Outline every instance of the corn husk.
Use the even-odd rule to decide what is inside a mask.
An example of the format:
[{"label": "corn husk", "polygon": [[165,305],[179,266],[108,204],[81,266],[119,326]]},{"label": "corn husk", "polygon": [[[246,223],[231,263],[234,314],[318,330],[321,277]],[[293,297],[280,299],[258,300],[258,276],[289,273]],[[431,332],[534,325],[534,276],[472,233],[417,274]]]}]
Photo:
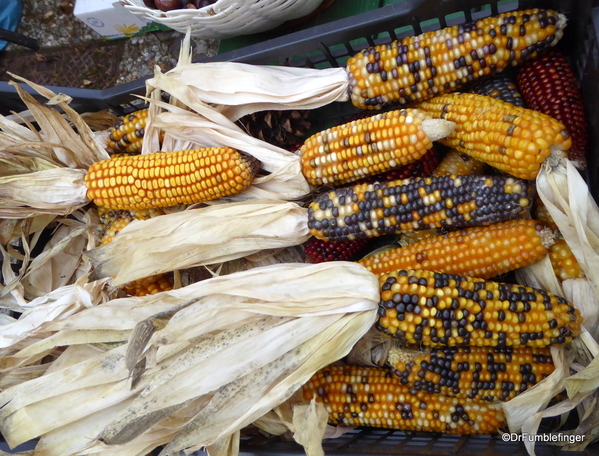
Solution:
[{"label": "corn husk", "polygon": [[[85,308],[96,306],[107,297],[103,293],[107,280],[87,283],[87,277],[83,276],[75,284],[62,287],[29,302],[21,302],[24,313],[14,322],[0,327],[0,353],[4,356],[8,353],[16,351],[14,347],[22,347],[25,339],[37,337],[38,333],[45,331],[47,327]],[[2,362],[6,362],[6,358],[2,358]]]},{"label": "corn husk", "polygon": [[[599,370],[599,346],[595,341],[599,311],[599,269],[599,211],[589,192],[586,184],[574,166],[567,160],[551,157],[543,166],[537,178],[537,188],[539,195],[586,275],[587,279],[571,279],[560,283],[555,276],[548,257],[517,272],[518,283],[542,288],[565,297],[578,308],[583,316],[583,327],[581,335],[576,337],[568,349],[552,348],[556,371],[533,388],[505,404],[504,408],[511,431],[522,431],[536,436],[542,417],[565,416],[572,410],[577,409],[580,420],[579,427],[571,433],[585,435],[584,442],[566,446],[580,451],[599,437],[599,422],[597,418],[597,393]],[[550,394],[564,389],[568,392],[568,399],[546,408]],[[530,456],[535,456],[534,441],[524,440]],[[570,376],[571,371],[577,372]]]},{"label": "corn husk", "polygon": [[[142,298],[117,299],[97,307],[112,306],[116,318],[128,313],[132,303],[139,309],[154,302],[168,303],[168,309],[138,322],[127,343],[104,352],[92,353],[81,361],[73,359],[62,367],[37,378],[0,392],[0,429],[11,447],[41,435],[39,454],[68,456],[81,454],[122,455],[146,453],[156,446],[169,442],[162,455],[207,446],[216,454],[234,454],[236,432],[286,400],[306,382],[314,372],[347,354],[353,345],[374,323],[379,296],[377,278],[358,264],[338,262],[315,265],[302,264],[270,266],[203,281],[181,289]],[[79,331],[73,319],[68,327]]]},{"label": "corn husk", "polygon": [[[13,219],[32,217],[44,214],[67,215],[88,203],[84,179],[86,169],[93,163],[109,157],[89,127],[75,111],[68,106],[70,98],[63,95],[57,95],[48,89],[21,78],[13,76],[27,84],[49,101],[45,105],[40,103],[18,85],[13,83],[19,95],[28,108],[28,112],[39,126],[39,133],[28,120],[23,120],[24,126],[3,116],[0,120],[0,161],[2,165],[0,173],[0,218]],[[57,106],[63,111],[63,115],[52,106]]]},{"label": "corn husk", "polygon": [[[168,152],[190,148],[226,146],[240,150],[257,158],[268,175],[255,178],[250,187],[237,197],[293,199],[300,198],[311,192],[311,188],[302,174],[299,156],[280,148],[250,136],[237,125],[214,109],[203,102],[182,82],[161,73],[157,70],[154,78],[147,84],[153,94],[150,102],[172,112],[158,113],[156,109],[150,109],[148,122],[150,126],[145,132],[143,153],[156,151],[157,139],[160,129],[166,133],[161,150]],[[160,102],[159,95],[163,91],[169,93],[179,106],[183,104],[187,109]]]},{"label": "corn husk", "polygon": [[[229,62],[216,62],[181,65],[168,72],[168,76],[187,85],[200,100],[216,105],[218,110],[233,121],[247,114],[263,110],[314,109],[336,101],[348,101],[348,80],[345,68],[317,69],[252,65]],[[147,81],[152,86],[153,80]]]},{"label": "corn husk", "polygon": [[220,263],[248,256],[264,250],[282,248],[301,244],[309,238],[306,210],[291,202],[263,200],[250,200],[245,202],[214,205],[209,207],[170,214],[142,221],[134,221],[122,230],[112,243],[86,253],[94,267],[93,278],[114,277],[113,283],[117,286],[141,278],[164,272],[208,264]]}]

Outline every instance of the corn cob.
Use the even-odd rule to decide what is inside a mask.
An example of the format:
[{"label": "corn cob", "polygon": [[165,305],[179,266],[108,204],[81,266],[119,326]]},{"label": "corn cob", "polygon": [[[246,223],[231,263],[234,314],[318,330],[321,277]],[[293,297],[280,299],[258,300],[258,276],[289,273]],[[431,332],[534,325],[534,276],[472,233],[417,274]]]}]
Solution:
[{"label": "corn cob", "polygon": [[305,243],[304,251],[306,258],[306,262],[315,264],[330,261],[348,261],[352,260],[362,251],[366,248],[369,243],[369,239],[358,240],[354,241],[336,242],[324,241],[316,238],[312,238]]},{"label": "corn cob", "polygon": [[457,346],[461,345],[498,347],[513,346],[543,347],[568,343],[579,333],[581,320],[580,312],[563,298],[539,289],[489,281],[457,275],[418,270],[398,270],[380,277],[381,300],[378,321],[375,325],[378,330],[404,343],[419,344],[426,346]]},{"label": "corn cob", "polygon": [[141,153],[142,146],[148,114],[148,109],[143,109],[134,112],[124,117],[119,122],[110,133],[107,145],[110,153],[117,153],[136,154]]},{"label": "corn cob", "polygon": [[252,157],[229,148],[207,148],[194,150],[151,154],[107,159],[93,164],[89,169],[85,178],[88,198],[94,201],[97,205],[117,209],[144,209],[196,203],[231,195],[240,192],[249,186],[259,167],[259,162]]},{"label": "corn cob", "polygon": [[[121,230],[134,220],[146,220],[152,217],[165,214],[162,210],[158,209],[132,210],[130,211],[109,209],[102,207],[98,207],[98,213],[101,227],[103,232],[100,241],[100,246],[106,245],[113,241]],[[141,279],[125,284],[121,288],[125,293],[131,296],[143,296],[156,293],[162,291],[172,290],[174,285],[174,277],[172,273],[163,273]]]},{"label": "corn cob", "polygon": [[569,279],[584,278],[586,277],[584,272],[565,240],[561,239],[555,242],[549,249],[549,257],[556,276],[561,281]]},{"label": "corn cob", "polygon": [[457,228],[486,225],[516,218],[530,205],[529,195],[531,188],[526,182],[499,176],[444,176],[433,178],[419,178],[380,183],[359,185],[335,190],[317,197],[308,209],[308,227],[312,235],[320,239],[338,241],[362,239],[394,233],[403,230],[407,231],[446,227]]},{"label": "corn cob", "polygon": [[546,207],[543,203],[540,197],[537,194],[534,199],[534,206],[533,210],[534,218],[548,227],[553,229],[559,231],[557,226]]},{"label": "corn cob", "polygon": [[524,101],[511,75],[507,73],[502,73],[489,79],[485,79],[476,84],[472,90],[473,93],[488,96],[511,104],[515,106],[525,107]]},{"label": "corn cob", "polygon": [[588,149],[588,123],[586,118],[582,95],[576,77],[565,56],[562,52],[556,49],[552,50],[529,62],[520,69],[517,76],[517,81],[519,88],[528,107],[553,117],[564,124],[572,137],[572,147],[570,151],[569,158],[584,166]]},{"label": "corn cob", "polygon": [[384,113],[337,126],[318,133],[307,139],[300,149],[302,171],[308,182],[314,185],[332,184],[337,185],[354,181],[370,175],[380,174],[401,165],[406,165],[420,159],[432,146],[432,141],[445,136],[451,132],[453,125],[432,120],[420,111],[408,109]]},{"label": "corn cob", "polygon": [[433,171],[432,175],[436,177],[438,176],[459,175],[480,175],[484,174],[486,165],[484,163],[454,149],[450,149],[437,168]]},{"label": "corn cob", "polygon": [[522,219],[497,224],[486,227],[475,227],[449,233],[445,235],[425,239],[416,243],[364,258],[358,262],[375,274],[382,275],[400,269],[422,269],[445,273],[458,274],[486,279],[497,276],[538,261],[546,255],[547,251],[538,232],[542,228],[536,221]]},{"label": "corn cob", "polygon": [[414,162],[391,170],[384,173],[372,176],[366,177],[355,182],[356,184],[360,183],[360,184],[380,182],[385,182],[416,177],[430,177],[439,164],[439,156],[434,145],[418,160]]},{"label": "corn cob", "polygon": [[506,424],[504,415],[500,405],[481,401],[451,397],[414,390],[401,384],[399,379],[386,369],[370,367],[340,366],[328,366],[315,374],[303,388],[303,398],[308,401],[315,397],[317,402],[323,403],[329,415],[329,422],[334,425],[365,426],[396,429],[408,431],[429,431],[463,435],[474,434],[493,434]]},{"label": "corn cob", "polygon": [[534,57],[540,52],[556,44],[562,36],[566,21],[565,16],[554,11],[535,9],[508,13],[423,34],[364,50],[348,60],[347,67],[350,97],[354,105],[363,109],[385,109],[397,107],[413,101],[421,101],[456,89],[481,77],[498,73],[507,67],[514,66]]},{"label": "corn cob", "polygon": [[172,273],[163,273],[154,275],[125,284],[120,288],[127,294],[131,296],[144,296],[154,294],[159,292],[172,290],[174,285],[174,278]]},{"label": "corn cob", "polygon": [[466,93],[455,93],[437,97],[416,105],[421,109],[438,118],[446,119],[456,123],[456,130],[440,142],[516,177],[530,180],[536,178],[542,162],[549,156],[552,150],[568,151],[571,145],[570,136],[563,124],[544,114],[524,108],[516,107],[508,103],[481,95]]},{"label": "corn cob", "polygon": [[500,348],[478,347],[443,347],[424,351],[401,348],[398,344],[392,344],[387,361],[395,374],[399,377],[401,384],[418,391],[424,391],[430,394],[441,394],[447,396],[494,402],[509,400],[533,386],[554,371],[550,348],[514,348],[508,347]]}]

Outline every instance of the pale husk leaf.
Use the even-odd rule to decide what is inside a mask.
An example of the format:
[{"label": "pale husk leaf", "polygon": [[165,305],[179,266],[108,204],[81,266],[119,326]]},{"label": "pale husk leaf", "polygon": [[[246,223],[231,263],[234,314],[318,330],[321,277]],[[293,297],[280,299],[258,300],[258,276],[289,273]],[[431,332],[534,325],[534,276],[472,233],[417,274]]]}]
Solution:
[{"label": "pale husk leaf", "polygon": [[[201,411],[202,398],[211,399],[214,392],[227,385],[253,378],[246,386],[260,388],[260,382],[252,375],[260,365],[264,366],[282,356],[300,367],[285,379],[276,379],[276,387],[268,391],[266,397],[250,397],[222,394],[220,400],[231,406],[219,408],[221,416],[207,415],[210,424],[222,419],[227,426],[202,426],[215,441],[233,433],[246,421],[258,418],[301,386],[317,369],[333,361],[332,357],[347,353],[353,344],[374,322],[378,300],[377,279],[364,268],[354,263],[339,263],[318,265],[276,265],[203,281],[182,289],[161,293],[162,297],[169,297],[176,311],[150,338],[148,347],[157,346],[156,367],[143,371],[136,386],[131,387],[125,354],[129,348],[127,344],[49,373],[0,393],[0,428],[12,446],[43,434],[47,434],[136,397],[127,410],[166,386],[168,395],[154,395],[158,402],[152,404],[153,409],[160,412],[160,424],[170,422],[173,427],[166,441],[191,418],[193,410]],[[215,324],[209,315],[227,313],[237,315],[242,311],[249,325],[269,314],[285,321],[293,318],[300,321],[295,331],[277,331],[274,342],[265,345],[265,339],[251,341],[259,350],[243,343],[227,357],[228,363],[238,363],[237,367],[222,369],[223,350],[214,335],[233,326],[223,317]],[[210,355],[202,365],[215,375],[196,375],[193,369],[182,369],[179,360],[200,341],[209,345],[213,338],[215,344]],[[127,440],[130,444],[117,447],[107,447],[98,441],[89,448],[91,453],[117,448],[123,451],[105,454],[129,454],[130,445],[147,448],[160,444],[150,438],[158,424],[150,420],[137,436],[130,434]],[[306,349],[290,355],[309,329],[315,336],[304,342]],[[216,307],[204,304],[194,307],[198,297],[204,296],[208,299],[216,293]],[[201,329],[195,332],[189,327],[181,333],[176,330],[192,320],[191,325],[200,323]],[[242,417],[234,413],[236,400],[247,409]],[[223,292],[248,301],[240,308],[243,301],[219,298]],[[264,359],[255,364],[247,357],[248,351]],[[293,343],[286,350],[276,347],[286,338]],[[102,434],[116,424],[133,425],[135,420],[122,422],[116,419]],[[55,447],[50,454],[72,455]],[[174,379],[167,373],[176,367],[180,370]],[[321,326],[323,322],[339,322],[336,327]],[[128,303],[136,302],[141,306],[145,298],[138,298]],[[65,403],[71,404],[56,413],[56,408]],[[200,400],[190,408],[188,400]],[[147,300],[154,302],[161,297],[151,296]],[[193,420],[187,429],[194,431]],[[223,375],[214,382],[210,377]],[[171,390],[179,387],[179,394]],[[267,346],[274,350],[263,350]]]},{"label": "pale husk leaf", "polygon": [[[167,73],[169,77],[182,82],[189,86],[202,101],[217,105],[217,109],[230,119],[235,120],[249,113],[265,110],[314,109],[336,101],[348,101],[348,80],[345,68],[334,68],[321,70],[274,66],[264,66],[227,62],[215,62],[181,65]],[[154,82],[151,78],[147,83],[150,87],[154,87]]]},{"label": "pale husk leaf", "polygon": [[240,435],[240,431],[236,431],[236,432],[228,436],[221,439],[210,446],[206,447],[206,451],[209,456],[237,456],[239,453]]},{"label": "pale husk leaf", "polygon": [[86,172],[78,169],[58,168],[14,176],[0,177],[0,218],[20,218],[31,217],[43,213],[50,213],[60,215],[66,215],[80,208],[89,202],[86,196],[86,189],[84,179]]},{"label": "pale husk leaf", "polygon": [[324,456],[324,452],[322,446],[322,441],[325,436],[329,415],[323,404],[313,398],[308,405],[299,405],[294,408],[293,423],[295,430],[293,436],[296,441],[304,447],[307,456]]},{"label": "pale husk leaf", "polygon": [[[347,354],[353,344],[374,322],[375,312],[346,315],[294,350],[290,351],[279,359],[248,375],[240,381],[234,381],[216,394],[208,408],[203,410],[165,449],[163,454],[187,448],[193,445],[202,446],[225,436],[234,429],[240,429],[288,398],[307,381],[318,370]],[[320,447],[326,421],[322,422],[322,415],[320,415],[316,426],[323,431],[309,437],[304,433],[299,435],[300,441],[312,455],[323,454],[314,450]],[[312,428],[314,423],[305,423]]]},{"label": "pale husk leaf", "polygon": [[110,157],[97,140],[90,128],[76,111],[69,107],[70,98],[66,95],[56,94],[47,88],[15,75],[11,73],[12,77],[27,84],[50,101],[46,102],[49,106],[58,105],[76,128],[76,132],[64,117],[55,109],[47,108],[40,104],[17,84],[12,83],[42,129],[45,141],[61,144],[72,151],[72,155],[62,155],[64,165],[71,167],[75,165],[80,168],[87,169],[91,164]]},{"label": "pale husk leaf", "polygon": [[144,139],[143,154],[155,151],[159,129],[167,133],[161,149],[167,152],[189,148],[226,146],[231,147],[252,155],[260,161],[262,166],[270,174],[255,179],[251,186],[242,195],[259,190],[270,192],[284,199],[300,198],[310,192],[310,187],[302,174],[299,156],[253,137],[244,132],[239,126],[200,100],[187,85],[158,72],[153,81],[157,88],[171,94],[174,99],[190,108],[192,112],[161,102],[153,96],[150,100],[153,104],[170,111],[159,114],[157,108],[150,109],[149,120],[151,127],[147,134],[152,136]]},{"label": "pale husk leaf", "polygon": [[584,272],[595,292],[595,296],[599,296],[599,209],[591,196],[587,185],[571,162],[567,160],[560,160],[555,166],[544,164],[537,178],[537,185],[538,193],[543,202]]},{"label": "pale husk leaf", "polygon": [[24,278],[25,298],[32,299],[42,296],[70,283],[74,273],[78,270],[82,259],[82,254],[87,246],[87,232],[85,227],[63,226],[59,227],[45,247],[43,252],[32,261]]},{"label": "pale husk leaf", "polygon": [[347,361],[348,365],[355,365],[373,367],[380,367],[384,365],[388,358],[389,353],[393,341],[394,340],[372,327],[354,346],[348,355]]},{"label": "pale husk leaf", "polygon": [[102,301],[103,297],[102,292],[107,281],[105,280],[88,283],[85,276],[74,284],[62,287],[32,301],[26,304],[27,311],[14,323],[0,326],[0,348],[5,349],[28,337],[32,336],[38,331],[43,330],[57,320],[62,319],[85,308],[96,305]]},{"label": "pale husk leaf", "polygon": [[293,203],[267,200],[251,200],[247,202],[224,204],[170,214],[143,221],[134,221],[122,230],[112,243],[86,253],[95,269],[92,277],[115,277],[114,284],[119,285],[154,274],[206,264],[220,263],[247,256],[264,250],[299,245],[309,238],[306,210]]}]

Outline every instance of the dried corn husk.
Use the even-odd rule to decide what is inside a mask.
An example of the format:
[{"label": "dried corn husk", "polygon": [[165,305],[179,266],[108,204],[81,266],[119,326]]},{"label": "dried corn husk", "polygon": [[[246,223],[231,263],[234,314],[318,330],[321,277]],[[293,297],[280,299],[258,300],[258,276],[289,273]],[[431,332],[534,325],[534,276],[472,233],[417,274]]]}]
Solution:
[{"label": "dried corn husk", "polygon": [[[537,179],[537,188],[539,195],[585,273],[588,279],[571,279],[560,283],[556,278],[548,258],[517,272],[518,282],[546,289],[567,298],[581,311],[584,319],[583,332],[572,343],[565,355],[562,348],[552,348],[556,370],[551,376],[528,391],[503,405],[511,430],[527,432],[530,436],[536,434],[542,418],[567,414],[576,407],[582,420],[574,433],[586,435],[583,443],[568,446],[579,451],[599,437],[599,427],[596,396],[599,384],[596,379],[599,374],[599,346],[595,341],[599,311],[599,235],[599,211],[589,192],[586,184],[576,169],[568,160],[551,158],[542,168]],[[550,392],[557,392],[566,388],[568,399],[545,409]],[[526,439],[525,444],[529,453],[534,456],[534,442]],[[570,375],[571,370],[577,371],[574,375]],[[591,335],[585,328],[592,330]]]},{"label": "dried corn husk", "polygon": [[[181,289],[141,298],[118,299],[97,307],[112,306],[115,318],[127,315],[132,303],[139,309],[156,302],[168,303],[169,309],[138,322],[128,343],[104,352],[92,353],[81,362],[74,358],[45,375],[0,392],[0,427],[8,442],[13,446],[42,435],[38,448],[46,455],[66,456],[98,452],[102,455],[134,455],[170,441],[163,454],[213,445],[214,454],[234,454],[236,432],[290,397],[314,372],[348,353],[353,344],[374,324],[379,296],[376,277],[356,263],[339,263],[276,265],[209,279]],[[84,329],[72,319],[67,326],[74,330]],[[98,318],[92,313],[86,321]]]},{"label": "dried corn husk", "polygon": [[[196,96],[204,102],[216,105],[219,111],[233,121],[247,114],[263,110],[314,109],[336,101],[348,101],[348,80],[345,68],[316,69],[252,65],[229,62],[215,62],[181,65],[168,72],[168,76],[187,85]],[[153,80],[147,81],[152,86]]]},{"label": "dried corn husk", "polygon": [[267,200],[250,200],[245,202],[214,205],[209,207],[170,214],[142,221],[134,221],[122,230],[112,243],[86,253],[94,267],[93,278],[114,277],[114,285],[121,285],[127,282],[159,273],[201,265],[219,263],[248,256],[264,250],[280,248],[302,244],[310,237],[307,225],[307,210],[293,203]]},{"label": "dried corn husk", "polygon": [[[227,146],[243,151],[257,158],[268,175],[256,178],[250,187],[238,196],[242,197],[292,199],[301,198],[310,192],[310,187],[302,173],[299,156],[253,137],[244,132],[241,128],[211,107],[202,102],[185,84],[156,70],[156,75],[147,85],[153,93],[150,102],[172,112],[158,113],[156,109],[150,109],[148,122],[151,127],[147,129],[142,153],[154,152],[157,148],[159,129],[166,133],[161,150],[167,152],[189,148]],[[161,91],[168,92],[178,105],[183,105],[190,110],[185,110],[159,101]]]},{"label": "dried corn husk", "polygon": [[[51,292],[30,302],[21,302],[23,313],[19,319],[9,324],[0,326],[0,353],[4,356],[8,353],[7,349],[14,351],[14,347],[19,347],[23,345],[22,341],[28,338],[36,339],[38,332],[43,332],[51,325],[85,308],[96,306],[106,298],[103,292],[107,280],[87,283],[87,277],[83,276],[75,284],[62,287]],[[2,362],[7,361],[3,357]]]}]

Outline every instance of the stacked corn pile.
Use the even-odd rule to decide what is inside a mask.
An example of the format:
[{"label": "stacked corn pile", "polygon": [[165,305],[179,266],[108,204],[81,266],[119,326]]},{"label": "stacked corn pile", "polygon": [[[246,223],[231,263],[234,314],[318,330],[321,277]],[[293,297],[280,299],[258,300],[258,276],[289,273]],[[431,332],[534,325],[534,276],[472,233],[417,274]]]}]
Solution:
[{"label": "stacked corn pile", "polygon": [[[252,423],[277,435],[290,429],[309,454],[319,454],[325,422],[463,434],[494,433],[506,428],[535,432],[541,415],[559,414],[578,405],[583,412],[582,429],[595,429],[592,398],[598,350],[581,325],[592,312],[549,290],[487,280],[515,269],[522,270],[547,259],[547,231],[528,218],[536,179],[550,180],[545,163],[554,154],[565,155],[573,142],[565,126],[550,116],[478,94],[451,93],[460,86],[535,57],[561,39],[566,18],[553,11],[529,10],[453,27],[359,53],[344,69],[323,74],[326,95],[312,87],[310,99],[295,106],[310,109],[339,97],[367,110],[412,105],[343,124],[308,138],[298,156],[246,134],[234,121],[255,110],[292,105],[255,94],[220,107],[218,67],[206,66],[212,77],[196,78],[193,66],[183,65],[148,82],[153,97],[149,110],[126,119],[112,134],[111,147],[129,155],[111,157],[83,121],[62,98],[39,86],[31,87],[60,106],[76,129],[57,111],[40,104],[19,89],[42,131],[38,132],[4,119],[2,140],[7,166],[0,178],[3,249],[3,305],[23,314],[0,328],[2,383],[0,429],[11,446],[40,437],[34,455],[144,455],[161,446],[163,455],[207,447],[210,454],[238,454],[240,430]],[[419,230],[441,230],[404,247],[389,249],[355,263],[342,261],[314,264],[276,264],[295,255],[288,251],[314,237],[326,243],[344,243],[356,255],[356,242]],[[436,140],[501,172],[439,172],[388,181],[360,181],[425,159]],[[388,369],[338,365],[372,328],[396,343],[386,358]],[[31,243],[45,227],[64,229],[43,254],[31,259]],[[136,281],[158,281],[169,272],[173,279],[143,296],[124,296]],[[565,197],[548,206],[559,227],[574,217]],[[216,276],[191,283],[185,269],[207,265]],[[220,276],[232,261],[241,259],[262,267]],[[104,242],[98,226],[106,211],[119,212]],[[261,69],[225,68],[228,82],[243,76]],[[546,406],[566,387],[570,398],[554,410]],[[66,279],[52,259],[73,258]],[[43,288],[39,276],[45,264],[53,279]],[[263,77],[286,76],[285,70],[265,69]],[[574,358],[565,353],[584,344],[594,361],[581,348]],[[172,104],[162,103],[161,90],[171,94]],[[343,258],[335,248],[323,248],[335,259]],[[570,377],[572,358],[581,372]],[[143,136],[141,154],[133,150]],[[142,212],[163,208],[164,214]],[[599,281],[589,274],[590,287]],[[69,408],[57,416],[57,406]]]}]

